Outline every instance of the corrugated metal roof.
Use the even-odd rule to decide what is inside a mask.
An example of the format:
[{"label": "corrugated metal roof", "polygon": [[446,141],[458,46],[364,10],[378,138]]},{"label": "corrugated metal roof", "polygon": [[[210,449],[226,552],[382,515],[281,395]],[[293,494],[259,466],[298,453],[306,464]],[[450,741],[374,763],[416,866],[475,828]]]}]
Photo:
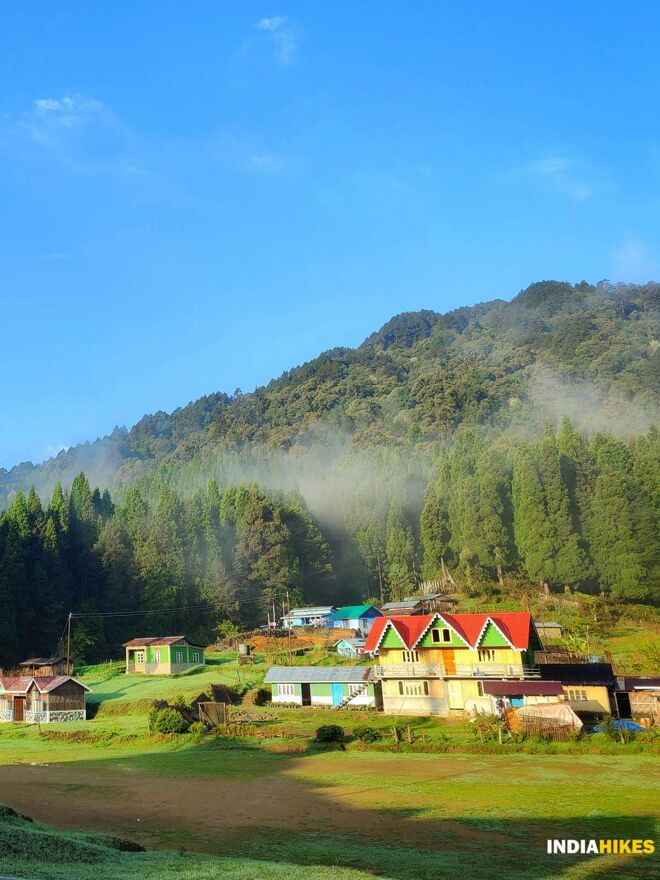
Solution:
[{"label": "corrugated metal roof", "polygon": [[575,713],[579,715],[583,713],[586,714],[598,714],[605,715],[609,713],[599,702],[592,700],[569,701],[568,703]]},{"label": "corrugated metal roof", "polygon": [[370,679],[372,667],[368,666],[323,667],[307,666],[293,667],[273,666],[268,671],[264,679],[265,683],[300,683],[323,682],[352,683],[360,683]]},{"label": "corrugated metal roof", "polygon": [[87,691],[91,690],[89,687],[71,676],[26,676],[0,677],[0,688],[7,693],[25,693],[33,683],[41,693],[47,693],[56,689],[66,682],[71,681],[81,686]]},{"label": "corrugated metal roof", "polygon": [[37,657],[28,659],[18,664],[19,667],[30,666],[37,666],[52,665],[58,662],[65,661],[68,659],[64,656],[55,656],[51,657]]},{"label": "corrugated metal roof", "polygon": [[[163,646],[175,644],[180,641],[186,641],[185,636],[170,636],[168,637],[157,637],[135,638],[123,644],[124,647],[132,648],[134,647],[157,646]],[[191,647],[203,647],[203,646],[187,643]]]},{"label": "corrugated metal roof", "polygon": [[368,613],[372,610],[378,611],[373,604],[366,604],[364,605],[355,605],[343,606],[329,616],[334,620],[351,619],[356,619]]},{"label": "corrugated metal roof", "polygon": [[539,675],[544,680],[556,680],[561,682],[565,685],[600,685],[612,687],[616,684],[611,664],[603,663],[554,663],[546,664],[539,664]]},{"label": "corrugated metal roof", "polygon": [[558,696],[564,693],[563,688],[560,682],[553,682],[531,681],[522,680],[520,681],[483,681],[483,687],[484,693],[496,696]]},{"label": "corrugated metal roof", "polygon": [[297,608],[291,609],[290,613],[284,616],[287,617],[304,617],[323,616],[331,614],[335,610],[335,606],[313,606],[315,607]]},{"label": "corrugated metal roof", "polygon": [[402,600],[386,603],[381,606],[383,610],[397,608],[411,608],[421,604],[423,600],[421,599],[406,599]]},{"label": "corrugated metal roof", "polygon": [[363,648],[366,642],[364,638],[353,637],[355,638],[343,638],[334,643],[335,646],[344,643],[351,645],[352,647],[356,647]]},{"label": "corrugated metal roof", "polygon": [[550,621],[546,621],[544,622],[536,622],[535,624],[537,628],[541,627],[542,628],[552,627],[561,629],[561,625],[559,623]]}]

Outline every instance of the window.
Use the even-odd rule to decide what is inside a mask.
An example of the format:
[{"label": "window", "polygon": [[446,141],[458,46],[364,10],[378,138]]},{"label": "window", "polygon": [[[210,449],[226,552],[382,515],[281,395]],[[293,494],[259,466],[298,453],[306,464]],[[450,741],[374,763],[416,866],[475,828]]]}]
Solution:
[{"label": "window", "polygon": [[444,643],[450,643],[451,641],[451,631],[446,628],[442,630],[442,639]]},{"label": "window", "polygon": [[494,649],[478,649],[478,658],[480,662],[491,662],[495,661],[496,653]]},{"label": "window", "polygon": [[183,661],[183,655],[182,651],[176,651],[175,654],[175,662],[178,663],[182,663]]},{"label": "window", "polygon": [[437,643],[441,642],[440,641],[440,631],[436,629],[432,629],[432,642]]},{"label": "window", "polygon": [[478,680],[477,684],[478,696],[484,696],[484,689],[483,682]]},{"label": "window", "polygon": [[363,686],[360,684],[349,684],[349,695],[352,696],[361,695],[363,691]]},{"label": "window", "polygon": [[403,696],[429,696],[429,685],[428,681],[419,682],[399,681],[398,684],[399,694]]},{"label": "window", "polygon": [[403,651],[402,653],[404,662],[419,662],[419,655],[418,651]]},{"label": "window", "polygon": [[135,662],[138,664],[143,664],[145,655],[144,656],[144,651],[140,650],[135,652]]},{"label": "window", "polygon": [[161,660],[160,649],[155,649],[153,653],[154,659],[154,663],[159,664]]},{"label": "window", "polygon": [[200,653],[196,651],[192,653],[192,659],[194,663],[199,663],[201,658],[200,657]]},{"label": "window", "polygon": [[451,630],[447,628],[440,629],[442,630],[436,629],[432,630],[432,641],[435,643],[451,643]]},{"label": "window", "polygon": [[279,696],[295,696],[295,686],[291,682],[286,684],[279,684],[277,687]]}]

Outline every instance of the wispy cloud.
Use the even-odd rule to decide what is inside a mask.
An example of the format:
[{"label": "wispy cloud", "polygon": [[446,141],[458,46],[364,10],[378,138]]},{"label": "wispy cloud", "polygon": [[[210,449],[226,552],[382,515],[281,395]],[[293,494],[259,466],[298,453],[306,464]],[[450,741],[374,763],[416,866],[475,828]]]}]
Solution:
[{"label": "wispy cloud", "polygon": [[289,65],[295,60],[302,36],[299,26],[291,20],[283,16],[278,15],[273,17],[264,17],[256,24],[256,29],[264,35],[274,49],[277,60],[284,65]]},{"label": "wispy cloud", "polygon": [[247,157],[246,164],[246,168],[265,174],[274,174],[280,172],[283,167],[283,160],[278,156],[267,154],[253,154]]},{"label": "wispy cloud", "polygon": [[658,278],[658,262],[654,260],[647,243],[636,236],[627,235],[623,240],[614,250],[612,255],[613,261],[613,274],[616,281],[643,283]]},{"label": "wispy cloud", "polygon": [[142,170],[134,155],[134,139],[128,128],[100,101],[77,93],[56,97],[40,97],[34,100],[31,106],[9,122],[9,129],[4,140],[18,139],[32,145],[33,149],[49,156],[69,171],[84,174],[111,173],[133,174]]},{"label": "wispy cloud", "polygon": [[540,181],[575,202],[581,202],[593,197],[593,186],[588,180],[588,176],[585,169],[575,159],[559,156],[545,156],[527,163],[524,170],[527,175]]}]

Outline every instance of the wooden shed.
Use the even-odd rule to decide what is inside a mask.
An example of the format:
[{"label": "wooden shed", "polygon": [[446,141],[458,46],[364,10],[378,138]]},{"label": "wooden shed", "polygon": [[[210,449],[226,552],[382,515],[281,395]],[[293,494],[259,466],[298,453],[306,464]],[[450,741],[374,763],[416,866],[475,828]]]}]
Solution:
[{"label": "wooden shed", "polygon": [[37,676],[53,676],[72,675],[73,671],[73,663],[64,656],[53,656],[49,657],[36,657],[28,659],[18,664],[22,675]]}]

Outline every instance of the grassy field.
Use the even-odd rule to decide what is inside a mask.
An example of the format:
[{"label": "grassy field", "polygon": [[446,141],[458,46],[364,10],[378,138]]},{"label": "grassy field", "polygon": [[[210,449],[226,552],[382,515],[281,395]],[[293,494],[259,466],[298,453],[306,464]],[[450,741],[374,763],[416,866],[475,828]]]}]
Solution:
[{"label": "grassy field", "polygon": [[[546,838],[655,837],[659,782],[657,760],[650,748],[593,741],[540,746],[536,755],[493,744],[493,754],[468,754],[472,739],[464,726],[428,718],[400,720],[404,732],[409,721],[415,744],[402,743],[398,752],[369,750],[349,741],[346,750],[322,748],[311,741],[316,725],[338,721],[350,733],[354,725],[367,723],[390,735],[392,719],[382,714],[331,710],[255,709],[256,737],[157,737],[147,735],[147,707],[153,698],[195,697],[213,681],[236,685],[239,671],[234,660],[218,655],[202,670],[172,678],[128,677],[107,665],[83,670],[82,677],[93,689],[94,718],[86,723],[32,727],[4,724],[0,730],[0,800],[38,821],[31,823],[0,816],[0,874],[44,880],[103,880],[133,876],[203,880],[207,878],[308,878],[354,880],[381,875],[392,880],[496,877],[526,880],[549,878],[649,878],[658,874],[657,857],[547,856]],[[241,685],[259,683],[266,666],[241,667]],[[142,844],[149,852],[122,852],[104,834]],[[456,749],[448,754],[417,753],[426,744]]]}]

